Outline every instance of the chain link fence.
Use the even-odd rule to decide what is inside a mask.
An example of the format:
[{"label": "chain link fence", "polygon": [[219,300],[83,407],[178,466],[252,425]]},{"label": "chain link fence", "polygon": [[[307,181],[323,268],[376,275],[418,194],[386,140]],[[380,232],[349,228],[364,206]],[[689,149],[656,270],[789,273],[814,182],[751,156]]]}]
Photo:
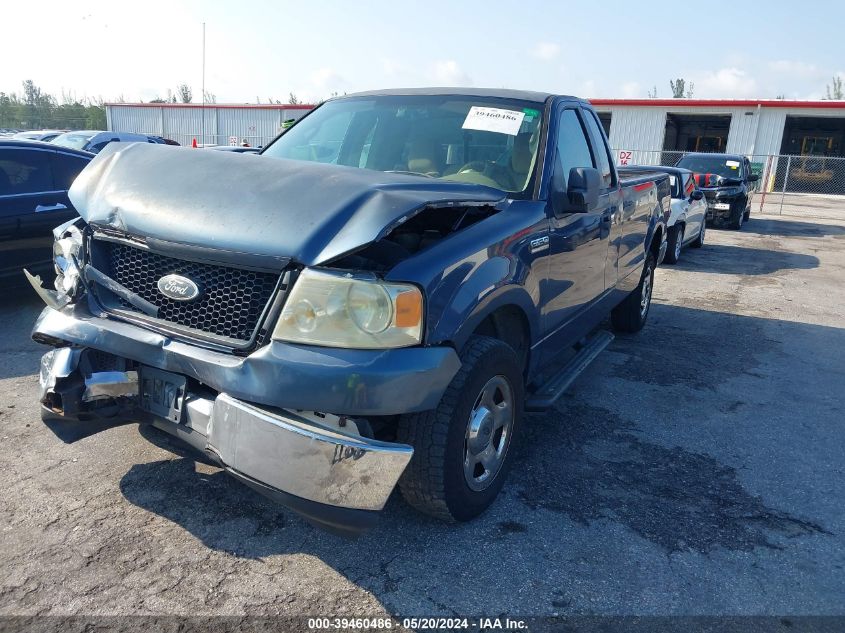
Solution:
[{"label": "chain link fence", "polygon": [[[755,193],[752,203],[752,211],[762,213],[845,220],[845,157],[820,156],[765,155],[748,155],[753,173],[760,177],[753,185]],[[688,152],[664,150],[614,150],[617,164],[674,166]]]},{"label": "chain link fence", "polygon": [[229,137],[224,135],[208,133],[204,135],[201,133],[174,133],[163,135],[156,133],[141,132],[141,134],[146,134],[156,136],[162,136],[167,139],[172,140],[183,146],[192,146],[194,140],[196,140],[198,146],[241,145],[245,143],[251,147],[262,147],[272,141],[275,136],[248,135],[244,136],[235,136]]}]

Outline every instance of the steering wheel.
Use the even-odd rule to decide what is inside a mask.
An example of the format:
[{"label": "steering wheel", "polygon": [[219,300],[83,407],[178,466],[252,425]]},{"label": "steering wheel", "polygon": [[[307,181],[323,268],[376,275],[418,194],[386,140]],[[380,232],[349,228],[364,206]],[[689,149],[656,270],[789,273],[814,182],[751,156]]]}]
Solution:
[{"label": "steering wheel", "polygon": [[436,178],[437,176],[432,173],[428,173],[418,172],[407,170],[386,170],[385,173],[392,173],[410,175],[418,175],[430,178]]},{"label": "steering wheel", "polygon": [[454,173],[464,173],[468,171],[473,171],[481,173],[485,172],[487,168],[487,164],[485,161],[477,160],[466,163]]}]

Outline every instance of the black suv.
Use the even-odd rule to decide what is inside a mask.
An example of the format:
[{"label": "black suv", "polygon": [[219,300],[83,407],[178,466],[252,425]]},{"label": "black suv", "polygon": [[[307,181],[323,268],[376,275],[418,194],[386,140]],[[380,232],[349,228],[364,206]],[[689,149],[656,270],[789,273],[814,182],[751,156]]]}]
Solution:
[{"label": "black suv", "polygon": [[707,201],[707,223],[714,225],[724,225],[737,230],[741,229],[743,222],[749,219],[754,188],[753,184],[758,180],[758,176],[752,173],[750,162],[746,156],[732,154],[690,153],[682,157],[676,166],[690,170],[695,174],[695,178]]}]

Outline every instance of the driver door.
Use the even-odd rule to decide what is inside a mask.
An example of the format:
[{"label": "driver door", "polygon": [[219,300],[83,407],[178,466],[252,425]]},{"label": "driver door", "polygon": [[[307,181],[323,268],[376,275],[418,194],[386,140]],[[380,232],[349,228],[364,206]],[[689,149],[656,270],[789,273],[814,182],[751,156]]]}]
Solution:
[{"label": "driver door", "polygon": [[[547,209],[550,221],[549,275],[541,284],[544,326],[547,336],[543,352],[544,361],[549,360],[581,338],[589,327],[589,307],[605,292],[605,277],[610,231],[611,206],[608,191],[602,191],[596,206],[586,211],[566,213],[556,216],[550,202]],[[596,158],[584,117],[589,115],[576,107],[566,107],[558,114],[555,153],[555,169],[560,171],[564,188],[572,167],[593,167],[602,172],[602,166]]]}]

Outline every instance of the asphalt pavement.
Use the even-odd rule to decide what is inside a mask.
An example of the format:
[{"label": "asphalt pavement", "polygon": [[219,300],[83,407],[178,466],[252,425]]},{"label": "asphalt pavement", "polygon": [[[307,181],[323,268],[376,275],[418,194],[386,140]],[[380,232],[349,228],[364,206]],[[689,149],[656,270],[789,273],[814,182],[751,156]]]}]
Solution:
[{"label": "asphalt pavement", "polygon": [[680,264],[658,270],[653,308],[647,327],[639,335],[618,337],[549,413],[528,415],[511,475],[499,500],[485,515],[467,525],[446,525],[415,513],[394,494],[377,528],[352,542],[314,528],[186,452],[161,433],[129,424],[66,446],[41,424],[36,399],[38,360],[45,349],[29,341],[29,331],[41,305],[31,292],[6,294],[0,306],[0,580],[0,615],[256,614],[399,615],[686,615],[845,614],[845,291],[845,221],[755,215],[741,232],[709,230],[703,250],[684,250]]}]

